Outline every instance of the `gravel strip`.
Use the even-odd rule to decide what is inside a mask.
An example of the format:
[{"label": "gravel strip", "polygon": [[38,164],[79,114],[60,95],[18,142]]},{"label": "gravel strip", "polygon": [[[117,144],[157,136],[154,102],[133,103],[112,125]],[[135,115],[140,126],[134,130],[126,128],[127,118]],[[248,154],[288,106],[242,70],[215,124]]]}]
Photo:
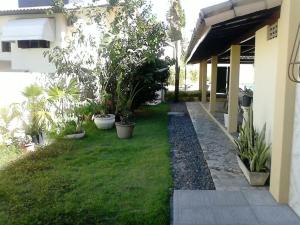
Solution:
[{"label": "gravel strip", "polygon": [[196,134],[185,104],[186,103],[175,103],[171,105],[171,112],[183,112],[186,114],[183,116],[169,115],[169,123],[168,127],[169,133],[169,141],[171,145],[172,164],[173,172],[174,190],[216,190],[209,170],[202,151]]}]

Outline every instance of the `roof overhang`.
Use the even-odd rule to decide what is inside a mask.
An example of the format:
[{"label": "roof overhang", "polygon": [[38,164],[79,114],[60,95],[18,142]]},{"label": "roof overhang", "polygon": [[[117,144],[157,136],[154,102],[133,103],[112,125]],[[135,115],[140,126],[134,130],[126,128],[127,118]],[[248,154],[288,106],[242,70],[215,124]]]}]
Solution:
[{"label": "roof overhang", "polygon": [[6,23],[3,28],[2,30],[2,34],[0,35],[0,39],[3,41],[7,41],[30,40],[44,40],[52,42],[55,41],[55,26],[54,19],[52,18],[37,18],[33,19],[22,19],[12,20]]},{"label": "roof overhang", "polygon": [[[187,63],[198,63],[202,60],[208,59],[213,55],[224,55],[224,54],[232,44],[240,44],[241,42],[245,42],[244,46],[244,50],[248,54],[241,57],[241,62],[243,63],[242,57],[246,63],[250,63],[253,61],[254,55],[252,49],[253,38],[250,46],[248,40],[255,35],[255,32],[263,26],[274,23],[279,18],[280,10],[281,0],[231,0],[201,10],[198,21],[188,48],[186,59]],[[252,55],[249,56],[249,51]]]}]

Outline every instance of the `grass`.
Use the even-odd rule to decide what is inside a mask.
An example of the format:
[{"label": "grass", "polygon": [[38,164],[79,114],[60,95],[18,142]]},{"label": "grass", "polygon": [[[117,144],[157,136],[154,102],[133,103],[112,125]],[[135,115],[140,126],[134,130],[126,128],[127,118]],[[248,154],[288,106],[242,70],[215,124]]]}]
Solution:
[{"label": "grass", "polygon": [[0,146],[0,171],[5,168],[6,165],[10,163],[19,158],[20,155],[21,157],[21,151],[13,146],[9,146],[9,147],[1,145]]},{"label": "grass", "polygon": [[142,225],[146,224],[165,225],[169,224],[169,200],[171,189],[171,182],[169,154],[169,147],[167,135],[167,104],[153,107],[147,107],[142,111],[138,113],[137,122],[133,139],[129,140],[121,140],[116,137],[115,130],[105,131],[97,130],[93,124],[89,123],[85,126],[88,136],[82,140],[72,141],[60,141],[46,148],[29,155],[13,163],[0,173],[0,224],[12,225],[31,224],[54,225],[58,224],[71,225],[83,224],[88,225],[97,224],[110,225],[115,224]]}]

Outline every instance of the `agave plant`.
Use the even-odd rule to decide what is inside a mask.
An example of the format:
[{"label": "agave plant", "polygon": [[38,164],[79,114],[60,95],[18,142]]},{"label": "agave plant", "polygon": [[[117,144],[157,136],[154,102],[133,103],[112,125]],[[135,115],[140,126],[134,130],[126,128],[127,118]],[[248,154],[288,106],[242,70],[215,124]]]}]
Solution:
[{"label": "agave plant", "polygon": [[271,145],[268,145],[265,140],[266,124],[264,124],[263,129],[259,132],[253,128],[253,111],[251,106],[248,113],[248,119],[245,123],[244,127],[240,129],[240,134],[239,138],[235,142],[237,149],[237,153],[241,159],[246,165],[251,172],[262,172],[267,171],[266,164],[270,156]]}]

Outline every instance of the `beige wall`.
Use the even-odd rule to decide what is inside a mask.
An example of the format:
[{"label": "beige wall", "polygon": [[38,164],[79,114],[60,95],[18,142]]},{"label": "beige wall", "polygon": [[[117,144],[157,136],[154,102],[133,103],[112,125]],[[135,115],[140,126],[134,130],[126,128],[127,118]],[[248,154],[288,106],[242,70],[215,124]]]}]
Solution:
[{"label": "beige wall", "polygon": [[291,173],[291,162],[293,161],[292,154],[292,146],[294,130],[294,120],[296,88],[296,84],[288,79],[288,70],[296,34],[300,20],[300,0],[285,0],[282,2],[280,18],[278,25],[278,62],[275,66],[277,67],[276,80],[276,93],[275,91],[276,100],[274,103],[274,113],[272,139],[272,159],[270,185],[270,191],[276,200],[282,203],[290,203],[291,198],[290,193],[290,183],[291,179],[295,179],[299,181],[299,171],[295,174]]},{"label": "beige wall", "polygon": [[290,181],[290,185],[289,202],[290,206],[294,209],[296,213],[300,216],[300,174],[299,176],[300,168],[300,116],[300,86],[298,83],[297,88],[296,99],[295,108],[294,129],[293,141],[292,154],[291,170]]},{"label": "beige wall", "polygon": [[271,133],[273,126],[274,98],[275,94],[276,82],[276,73],[277,69],[275,65],[277,64],[278,48],[278,38],[267,40],[267,33],[268,27],[266,26],[256,32],[255,36],[256,40],[255,47],[255,64],[254,69],[255,73],[254,78],[254,95],[253,102],[254,122],[254,126],[260,130],[263,126],[265,122],[267,126],[266,137],[267,140],[270,144],[271,138]]}]

